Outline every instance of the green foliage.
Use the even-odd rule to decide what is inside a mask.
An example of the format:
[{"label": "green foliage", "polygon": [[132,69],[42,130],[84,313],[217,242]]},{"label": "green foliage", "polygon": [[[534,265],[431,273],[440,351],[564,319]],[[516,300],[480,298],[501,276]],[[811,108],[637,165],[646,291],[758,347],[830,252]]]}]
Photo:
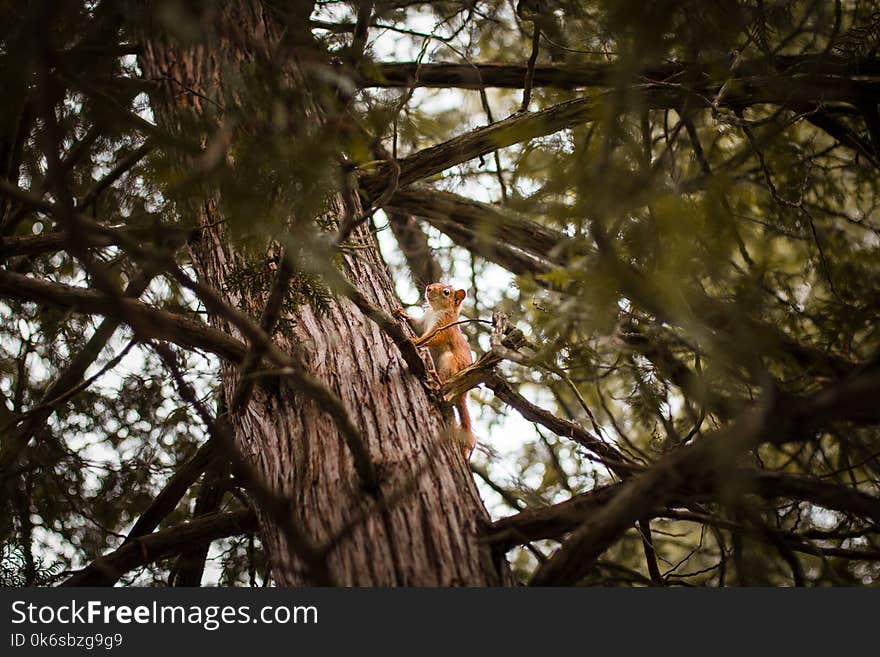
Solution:
[{"label": "green foliage", "polygon": [[[281,322],[278,327],[280,331],[289,337],[293,337],[293,330],[297,309],[304,304],[309,305],[318,316],[324,315],[329,311],[333,298],[332,292],[316,275],[301,271],[297,271],[291,276],[282,305]],[[275,267],[266,267],[265,258],[243,260],[236,266],[229,270],[226,281],[229,291],[236,295],[249,298],[267,298],[275,277]]]},{"label": "green foliage", "polygon": [[56,577],[61,570],[63,565],[60,561],[47,566],[41,558],[28,554],[29,548],[7,543],[0,546],[0,586],[5,587],[37,586],[49,583]]}]

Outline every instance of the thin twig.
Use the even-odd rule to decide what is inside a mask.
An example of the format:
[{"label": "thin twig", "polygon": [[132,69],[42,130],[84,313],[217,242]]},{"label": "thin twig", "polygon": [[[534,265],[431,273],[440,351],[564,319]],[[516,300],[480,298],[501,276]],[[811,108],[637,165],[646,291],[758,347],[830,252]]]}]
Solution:
[{"label": "thin twig", "polygon": [[536,20],[533,25],[532,47],[530,56],[527,63],[527,67],[523,87],[523,92],[522,101],[520,109],[521,112],[527,112],[530,102],[534,80],[535,66],[539,54],[541,31]]}]

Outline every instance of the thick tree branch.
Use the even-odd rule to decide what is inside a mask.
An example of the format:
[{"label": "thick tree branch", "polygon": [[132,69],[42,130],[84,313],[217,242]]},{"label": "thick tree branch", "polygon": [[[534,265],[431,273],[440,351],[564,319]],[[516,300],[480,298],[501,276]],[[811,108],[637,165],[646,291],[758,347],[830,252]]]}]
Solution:
[{"label": "thick tree branch", "polygon": [[488,540],[502,551],[507,551],[513,546],[540,539],[558,538],[580,526],[583,522],[603,509],[619,491],[622,484],[617,483],[595,488],[587,492],[575,496],[563,502],[547,507],[531,508],[493,522],[488,532]]},{"label": "thick tree branch", "polygon": [[473,231],[453,221],[442,219],[438,216],[434,216],[430,221],[433,226],[445,234],[457,245],[490,262],[495,263],[514,274],[520,276],[533,276],[549,273],[552,269],[551,265],[545,261],[511,246],[500,240],[488,238]]},{"label": "thick tree branch", "polygon": [[[193,232],[193,228],[169,224],[153,227],[131,227],[123,226],[103,227],[100,233],[91,236],[91,246],[96,247],[118,245],[125,239],[134,239],[148,241],[162,240],[163,244],[183,244]],[[67,235],[62,232],[48,232],[37,235],[0,237],[0,258],[7,258],[19,256],[51,254],[65,249]]]},{"label": "thick tree branch", "polygon": [[567,239],[566,235],[492,204],[478,202],[452,193],[435,190],[424,186],[412,186],[395,191],[385,207],[423,218],[441,231],[452,222],[470,231],[477,240],[485,239],[488,243],[501,241],[533,255],[560,264],[564,261],[553,251]]},{"label": "thick tree branch", "polygon": [[753,474],[751,486],[758,495],[765,498],[786,498],[806,501],[819,506],[853,516],[872,519],[875,523],[880,523],[880,498],[868,494],[846,485],[830,483],[812,478],[781,473],[761,471]]},{"label": "thick tree branch", "polygon": [[[229,480],[228,463],[216,463],[206,471],[196,498],[193,514],[193,519],[197,519],[220,511],[221,505],[229,486]],[[212,541],[208,540],[193,544],[179,555],[169,575],[169,583],[173,586],[179,587],[186,586],[199,586],[202,580],[206,561],[210,547]]]},{"label": "thick tree branch", "polygon": [[115,581],[125,573],[153,562],[179,554],[196,542],[211,541],[223,538],[255,532],[258,528],[256,514],[248,509],[234,512],[211,514],[134,540],[126,543],[116,550],[100,558],[85,568],[75,573],[60,585],[65,586],[99,586],[108,579]]},{"label": "thick tree branch", "polygon": [[386,206],[386,214],[391,230],[406,261],[414,287],[418,290],[423,290],[429,283],[441,281],[443,274],[442,269],[430,248],[427,236],[419,225],[408,212],[401,212]]},{"label": "thick tree branch", "polygon": [[128,534],[126,541],[132,540],[150,533],[156,529],[161,521],[173,511],[190,488],[207,468],[219,457],[219,450],[216,441],[209,440],[200,446],[196,453],[181,466],[168,481],[147,509],[138,519]]},{"label": "thick tree branch", "polygon": [[[437,145],[424,149],[398,161],[400,171],[396,181],[399,188],[440,172],[451,167],[502,148],[534,138],[554,133],[565,128],[593,120],[596,116],[595,100],[589,99],[577,99],[555,105],[535,113],[517,115],[459,136]],[[361,177],[360,183],[371,200],[376,198],[386,189],[392,172],[387,164],[381,163],[376,173],[366,174]]]},{"label": "thick tree branch", "polygon": [[877,390],[880,367],[873,363],[843,382],[831,385],[807,398],[797,399],[776,397],[770,400],[763,400],[744,411],[736,422],[693,444],[683,447],[668,455],[644,472],[625,481],[609,503],[574,532],[559,551],[540,567],[533,580],[534,585],[571,584],[581,578],[598,556],[638,520],[673,502],[684,491],[701,491],[712,490],[736,478],[734,467],[738,456],[763,442],[779,443],[812,436],[816,429],[831,422],[846,419],[876,421],[876,395],[872,398],[867,390]]},{"label": "thick tree branch", "polygon": [[63,233],[56,232],[42,234],[8,237],[0,236],[0,258],[7,258],[16,256],[37,255],[59,251],[63,249],[66,237]]},{"label": "thick tree branch", "polygon": [[[396,184],[403,187],[461,163],[502,148],[594,120],[603,102],[600,98],[581,98],[558,104],[534,113],[520,114],[420,151],[400,160]],[[805,103],[847,102],[861,106],[880,94],[880,82],[840,77],[840,63],[832,58],[829,62],[804,59],[787,64],[774,61],[779,70],[784,68],[791,73],[756,76],[755,66],[764,72],[769,63],[740,63],[736,94],[726,83],[723,105],[741,109],[749,104],[780,103],[794,106]],[[678,64],[672,64],[642,74],[633,88],[651,108],[678,109],[684,100],[696,95],[708,109],[714,97],[717,101],[722,82],[707,82],[703,71]],[[394,78],[410,86],[434,77],[436,86],[450,86],[458,81],[479,79],[478,88],[515,83],[516,88],[523,86],[528,67],[496,65],[480,66],[440,64],[390,64],[381,79]],[[612,64],[585,65],[579,72],[577,86],[608,86],[615,70]],[[370,199],[376,199],[387,186],[392,173],[388,164],[381,164],[377,172],[362,176],[361,184]],[[564,72],[552,67],[534,70],[533,84],[564,77]],[[473,81],[459,86],[474,86]],[[413,80],[417,70],[419,80]]]},{"label": "thick tree branch", "polygon": [[[529,65],[488,63],[435,63],[395,62],[377,63],[362,68],[357,81],[361,87],[407,88],[420,87],[479,89],[487,87],[521,89],[527,84]],[[776,84],[776,98],[785,98],[785,89],[799,83],[808,91],[818,91],[835,81],[844,88],[865,89],[852,83],[879,76],[880,69],[875,59],[852,60],[848,58],[822,55],[777,56],[770,60],[741,61],[737,67],[737,74],[730,82],[739,86],[751,84],[767,90]],[[532,87],[550,87],[562,89],[578,89],[620,85],[620,65],[614,62],[601,63],[544,65],[535,67],[531,81]],[[632,82],[653,83],[667,83],[685,80],[709,93],[713,89],[717,91],[729,76],[730,61],[701,64],[675,62],[658,65],[638,71],[632,78]],[[730,101],[730,95],[725,93],[725,100]]]},{"label": "thick tree branch", "polygon": [[[596,488],[554,505],[529,509],[493,522],[489,532],[489,540],[503,550],[528,541],[561,537],[577,528],[601,511],[622,488],[623,481]],[[880,499],[847,486],[833,484],[810,478],[771,472],[738,469],[730,473],[726,483],[743,493],[753,494],[766,499],[782,498],[805,501],[851,516],[876,520],[880,507]],[[680,494],[671,499],[667,508],[654,514],[654,517],[675,517],[669,507],[717,500],[717,495],[711,488],[701,489],[696,482],[682,489]]]},{"label": "thick tree branch", "polygon": [[243,358],[246,348],[242,342],[201,322],[190,320],[177,314],[155,308],[136,300],[123,298],[118,301],[109,299],[101,293],[90,290],[37,279],[14,273],[0,271],[0,295],[26,302],[34,302],[85,313],[116,317],[120,315],[117,303],[123,307],[127,316],[137,323],[139,331],[153,339],[166,340],[184,347],[202,349],[218,355],[231,362],[238,362]]}]

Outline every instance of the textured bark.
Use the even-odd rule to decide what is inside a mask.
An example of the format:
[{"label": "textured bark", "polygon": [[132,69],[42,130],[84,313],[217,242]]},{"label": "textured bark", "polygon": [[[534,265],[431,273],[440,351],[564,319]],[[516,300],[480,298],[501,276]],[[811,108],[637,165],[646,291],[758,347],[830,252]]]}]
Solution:
[{"label": "textured bark", "polygon": [[[346,585],[500,585],[508,582],[506,565],[498,560],[481,538],[488,519],[465,461],[447,437],[443,415],[434,407],[419,381],[408,370],[396,346],[349,301],[342,299],[321,317],[308,306],[300,306],[295,319],[295,336],[274,335],[277,344],[287,352],[298,341],[305,368],[339,395],[356,426],[361,430],[380,480],[381,496],[369,496],[359,484],[349,449],[330,418],[315,403],[279,385],[257,386],[244,409],[230,417],[238,447],[272,488],[290,501],[293,515],[317,545],[332,544],[328,564],[336,582]],[[272,18],[253,5],[235,3],[213,17],[238,38],[217,49],[187,49],[158,38],[149,39],[140,62],[146,78],[173,78],[198,94],[210,95],[215,85],[223,86],[224,57],[234,62],[267,53],[277,44]],[[262,306],[264,298],[236,297],[224,283],[239,257],[228,241],[215,204],[209,200],[203,208],[201,238],[192,250],[200,280],[220,291],[229,303],[254,315]],[[367,248],[344,256],[344,272],[367,300],[389,312],[397,306],[391,279],[375,248]],[[308,583],[301,567],[271,514],[258,510],[261,529],[272,559],[274,579],[283,586]],[[167,86],[153,101],[158,121],[173,130],[177,111],[202,111],[200,95],[183,95]],[[231,401],[239,371],[231,362],[221,364],[221,386],[227,402]],[[370,232],[361,226],[349,240],[374,245]],[[335,543],[334,536],[362,514],[364,519]],[[211,318],[217,328],[239,337],[221,317]],[[342,202],[338,197],[331,214],[342,217]],[[307,120],[321,122],[320,114],[313,110]],[[291,80],[299,79],[293,66],[286,72]],[[379,499],[389,500],[387,512]]]}]

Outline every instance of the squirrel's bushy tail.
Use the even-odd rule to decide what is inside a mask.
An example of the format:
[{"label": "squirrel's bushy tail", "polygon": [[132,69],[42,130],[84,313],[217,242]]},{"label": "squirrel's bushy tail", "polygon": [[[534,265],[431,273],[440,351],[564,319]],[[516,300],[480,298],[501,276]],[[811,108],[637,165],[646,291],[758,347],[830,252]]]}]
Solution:
[{"label": "squirrel's bushy tail", "polygon": [[467,391],[456,400],[455,405],[459,417],[461,432],[461,447],[466,460],[469,460],[477,441],[472,431],[472,425],[467,403]]}]

